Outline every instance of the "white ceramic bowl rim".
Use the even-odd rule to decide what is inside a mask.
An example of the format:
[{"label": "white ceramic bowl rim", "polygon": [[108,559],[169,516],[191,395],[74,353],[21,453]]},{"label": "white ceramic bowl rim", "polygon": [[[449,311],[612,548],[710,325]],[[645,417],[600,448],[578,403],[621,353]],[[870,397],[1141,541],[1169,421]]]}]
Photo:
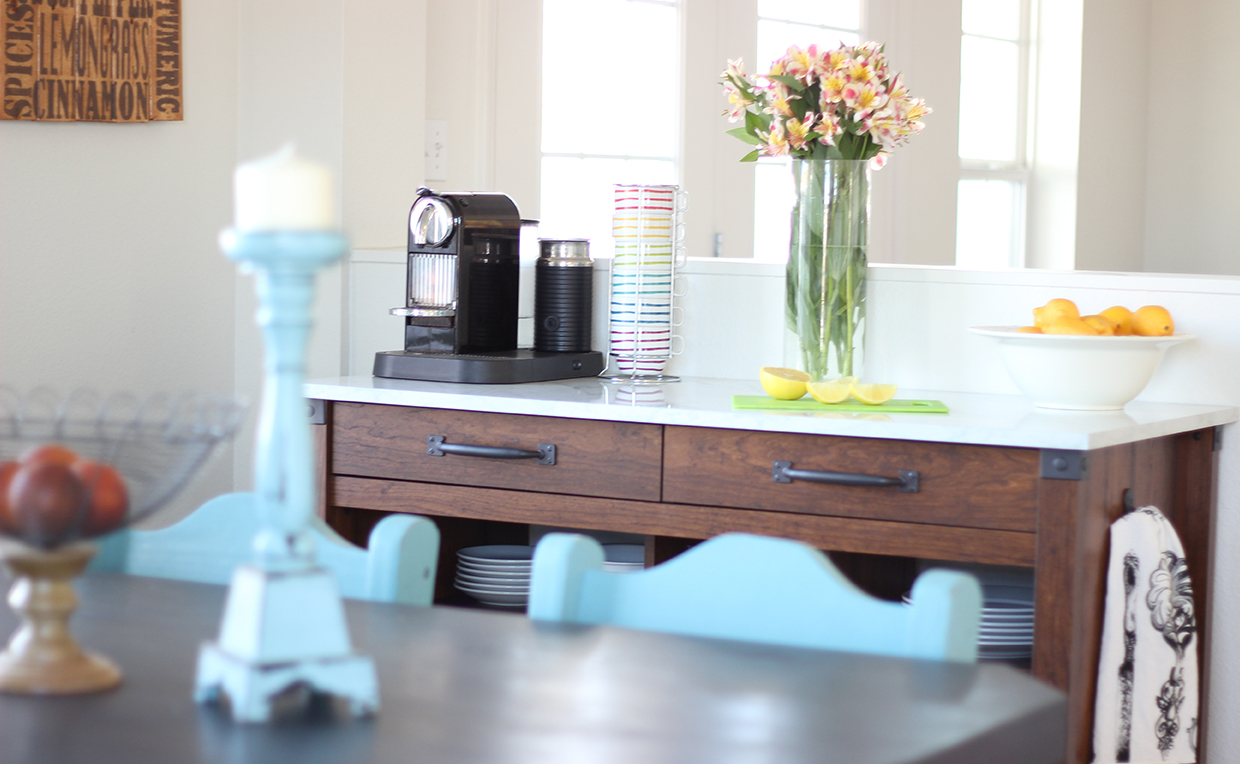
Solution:
[{"label": "white ceramic bowl rim", "polygon": [[1176,343],[1194,339],[1195,335],[1183,333],[1156,337],[1133,335],[1116,336],[1044,334],[1038,333],[1019,332],[1017,326],[970,326],[969,331],[980,335],[1006,339],[1026,340],[1041,343],[1074,342],[1148,344],[1153,343]]}]

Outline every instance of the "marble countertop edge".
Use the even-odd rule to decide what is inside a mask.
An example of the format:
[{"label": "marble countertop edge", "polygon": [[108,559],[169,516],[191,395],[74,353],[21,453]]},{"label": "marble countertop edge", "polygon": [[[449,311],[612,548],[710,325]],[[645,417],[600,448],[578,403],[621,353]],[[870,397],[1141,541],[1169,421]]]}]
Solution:
[{"label": "marble countertop edge", "polygon": [[324,400],[497,413],[666,425],[1048,449],[1091,450],[1236,422],[1240,413],[1235,406],[1134,401],[1119,412],[1069,412],[1035,408],[1024,396],[937,391],[901,390],[899,398],[942,400],[950,409],[948,414],[800,412],[731,409],[732,394],[762,394],[756,382],[727,379],[687,378],[680,382],[655,385],[617,385],[603,379],[590,378],[512,385],[474,385],[385,379],[366,376],[313,379],[304,384],[305,396]]}]

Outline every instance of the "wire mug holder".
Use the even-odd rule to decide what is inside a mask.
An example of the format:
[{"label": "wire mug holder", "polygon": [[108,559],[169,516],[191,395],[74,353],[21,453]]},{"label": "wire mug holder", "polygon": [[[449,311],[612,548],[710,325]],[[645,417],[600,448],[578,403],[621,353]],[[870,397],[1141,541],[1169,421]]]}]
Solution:
[{"label": "wire mug holder", "polygon": [[664,367],[670,358],[683,352],[683,337],[674,331],[683,323],[683,308],[675,304],[684,294],[684,278],[676,273],[685,263],[685,229],[682,216],[688,205],[688,195],[673,185],[651,186],[617,185],[613,229],[616,245],[611,267],[608,333],[609,355],[618,371],[604,378],[615,384],[648,385],[680,381],[679,377],[664,373]]}]

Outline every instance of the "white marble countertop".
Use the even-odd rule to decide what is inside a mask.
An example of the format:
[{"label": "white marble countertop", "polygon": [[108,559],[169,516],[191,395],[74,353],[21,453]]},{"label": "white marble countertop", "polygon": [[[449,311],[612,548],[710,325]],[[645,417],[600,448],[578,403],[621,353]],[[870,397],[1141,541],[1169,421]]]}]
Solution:
[{"label": "white marble countertop", "polygon": [[307,398],[367,403],[626,422],[1035,448],[1090,450],[1238,421],[1238,410],[1235,406],[1161,403],[1134,401],[1118,412],[1070,412],[1036,408],[1022,396],[900,389],[899,399],[938,399],[951,409],[948,414],[867,414],[733,410],[730,400],[734,394],[763,395],[759,382],[728,379],[687,378],[680,382],[645,386],[624,385],[593,378],[510,385],[479,385],[398,380],[366,376],[352,376],[309,380],[304,387]]}]

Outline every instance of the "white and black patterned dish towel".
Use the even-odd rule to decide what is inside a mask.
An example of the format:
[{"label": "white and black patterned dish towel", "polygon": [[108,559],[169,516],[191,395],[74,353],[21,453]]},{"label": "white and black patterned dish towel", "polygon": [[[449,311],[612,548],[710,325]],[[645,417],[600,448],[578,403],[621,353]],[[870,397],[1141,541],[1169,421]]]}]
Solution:
[{"label": "white and black patterned dish towel", "polygon": [[1109,563],[1094,725],[1094,764],[1190,764],[1196,761],[1198,701],[1199,691],[1195,617],[1192,590],[1180,540],[1171,524],[1157,508],[1150,506],[1130,512],[1111,526],[1111,554]]}]

